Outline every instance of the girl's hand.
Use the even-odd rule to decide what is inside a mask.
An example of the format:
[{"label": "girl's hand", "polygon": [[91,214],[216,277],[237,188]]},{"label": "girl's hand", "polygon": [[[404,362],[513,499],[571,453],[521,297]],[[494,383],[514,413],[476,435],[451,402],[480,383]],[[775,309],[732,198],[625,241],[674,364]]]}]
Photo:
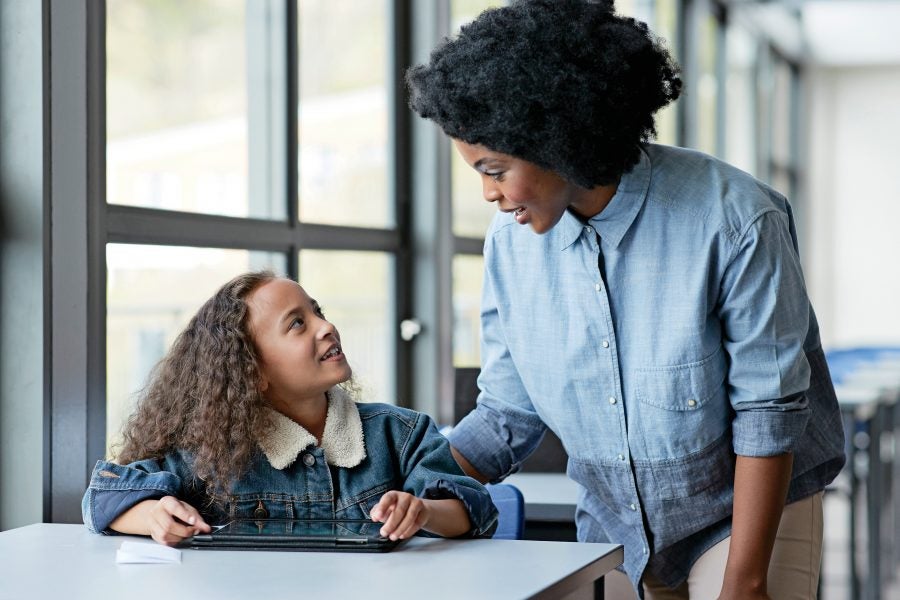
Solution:
[{"label": "girl's hand", "polygon": [[146,514],[146,522],[151,538],[161,544],[173,546],[187,538],[200,533],[207,533],[212,530],[193,506],[172,496],[166,496],[151,504]]},{"label": "girl's hand", "polygon": [[373,521],[385,523],[380,530],[380,534],[392,540],[405,539],[409,538],[428,523],[430,516],[430,511],[428,503],[422,499],[405,492],[395,491],[389,491],[383,495],[379,502],[372,509],[370,514]]}]

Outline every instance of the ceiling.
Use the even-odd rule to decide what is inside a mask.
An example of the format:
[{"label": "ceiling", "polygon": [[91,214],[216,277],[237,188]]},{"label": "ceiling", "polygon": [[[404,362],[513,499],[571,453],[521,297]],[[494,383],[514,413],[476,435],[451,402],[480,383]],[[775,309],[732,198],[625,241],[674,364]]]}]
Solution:
[{"label": "ceiling", "polygon": [[900,0],[808,0],[799,4],[801,19],[808,55],[812,62],[828,66],[858,66],[895,64],[900,66]]}]

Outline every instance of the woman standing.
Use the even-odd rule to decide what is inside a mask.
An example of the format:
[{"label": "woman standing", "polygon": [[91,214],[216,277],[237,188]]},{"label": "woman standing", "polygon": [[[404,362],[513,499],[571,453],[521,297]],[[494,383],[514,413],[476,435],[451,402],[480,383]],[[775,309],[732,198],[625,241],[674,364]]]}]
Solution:
[{"label": "woman standing", "polygon": [[822,491],[844,465],[843,433],[838,409],[802,275],[790,205],[778,192],[731,166],[698,152],[652,144],[655,112],[679,96],[681,85],[676,64],[643,23],[615,15],[611,4],[572,0],[522,0],[484,13],[407,74],[413,110],[438,124],[482,179],[484,198],[500,208],[484,240],[485,276],[482,304],[482,365],[478,406],[450,434],[456,458],[468,473],[484,481],[497,481],[516,471],[549,427],[559,436],[569,454],[568,475],[583,487],[576,515],[579,540],[624,543],[624,569],[639,595],[651,598],[814,598],[822,544]]}]

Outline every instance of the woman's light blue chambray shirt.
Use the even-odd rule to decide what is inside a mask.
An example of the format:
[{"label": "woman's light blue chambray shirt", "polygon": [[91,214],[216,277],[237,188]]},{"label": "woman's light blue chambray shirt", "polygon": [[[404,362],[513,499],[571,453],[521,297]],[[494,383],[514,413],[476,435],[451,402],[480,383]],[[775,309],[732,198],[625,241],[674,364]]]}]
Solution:
[{"label": "woman's light blue chambray shirt", "polygon": [[400,490],[429,499],[459,499],[467,510],[471,525],[468,536],[489,536],[496,527],[497,511],[485,487],[463,474],[450,453],[449,445],[427,415],[385,404],[357,404],[333,388],[321,445],[317,445],[315,437],[285,416],[273,411],[274,426],[252,459],[249,471],[226,493],[211,494],[192,472],[190,459],[181,452],[171,452],[161,459],[149,459],[126,465],[98,460],[82,503],[83,520],[92,532],[113,533],[107,528],[120,515],[142,500],[172,495],[194,506],[209,524],[223,524],[233,518],[370,519],[370,511],[387,490]]},{"label": "woman's light blue chambray shirt", "polygon": [[636,587],[646,567],[671,587],[681,583],[700,554],[730,534],[735,454],[757,457],[794,452],[789,503],[824,489],[844,464],[842,424],[801,271],[791,210],[784,197],[740,170],[698,152],[657,145],[644,145],[639,164],[621,178],[616,195],[601,213],[586,223],[567,212],[553,229],[540,236],[502,212],[495,217],[485,240],[485,277],[482,302],[482,366],[477,407],[450,434],[451,443],[482,473],[496,481],[516,471],[549,426],[560,438],[569,454],[568,475],[582,487],[576,517],[579,541],[612,541],[625,545],[624,567]]}]

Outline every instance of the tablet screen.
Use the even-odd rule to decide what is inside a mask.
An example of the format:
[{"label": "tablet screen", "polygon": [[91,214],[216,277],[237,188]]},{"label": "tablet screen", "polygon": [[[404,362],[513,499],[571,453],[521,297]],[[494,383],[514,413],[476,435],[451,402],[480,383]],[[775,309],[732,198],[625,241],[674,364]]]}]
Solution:
[{"label": "tablet screen", "polygon": [[353,537],[371,539],[383,539],[379,532],[383,524],[367,521],[361,521],[341,520],[337,521],[325,520],[290,520],[268,519],[266,520],[235,520],[214,532],[213,536],[219,538],[236,536],[257,537],[281,537],[307,539],[329,539]]}]

